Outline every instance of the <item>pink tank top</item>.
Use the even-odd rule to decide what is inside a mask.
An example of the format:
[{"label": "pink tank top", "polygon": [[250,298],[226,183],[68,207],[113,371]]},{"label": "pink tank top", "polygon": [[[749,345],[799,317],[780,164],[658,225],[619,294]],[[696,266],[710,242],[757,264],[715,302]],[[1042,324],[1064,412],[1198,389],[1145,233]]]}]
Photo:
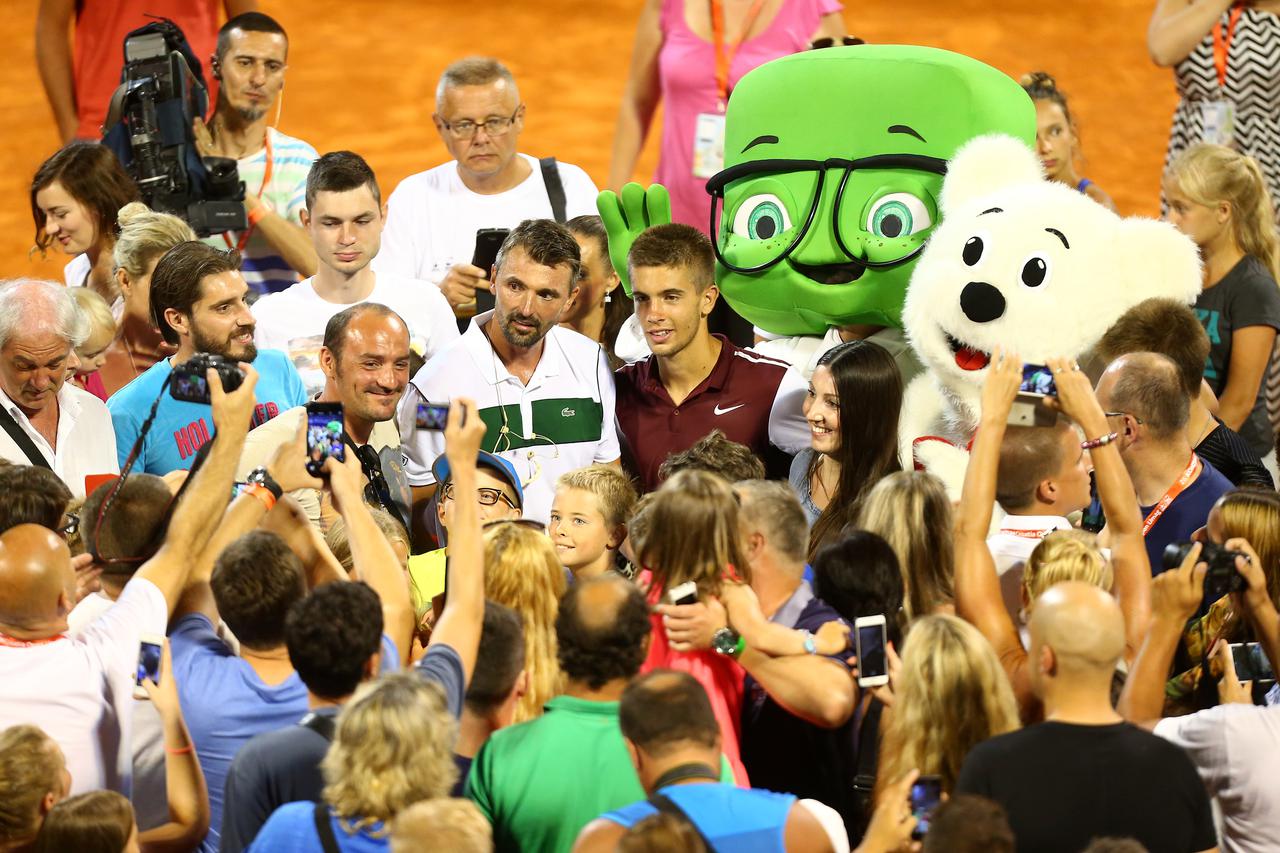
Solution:
[{"label": "pink tank top", "polygon": [[[692,176],[692,153],[697,116],[701,113],[717,113],[719,97],[715,80],[716,56],[714,45],[690,31],[685,18],[685,0],[664,0],[660,18],[663,41],[659,56],[659,75],[663,108],[663,122],[658,163],[654,179],[670,191],[673,220],[694,226],[705,232],[709,231],[710,199],[705,190],[706,179]],[[730,67],[730,89],[746,73],[765,62],[806,49],[817,30],[823,15],[842,10],[842,5],[836,0],[785,0],[766,30],[741,45]],[[731,25],[727,38],[737,37]]]}]

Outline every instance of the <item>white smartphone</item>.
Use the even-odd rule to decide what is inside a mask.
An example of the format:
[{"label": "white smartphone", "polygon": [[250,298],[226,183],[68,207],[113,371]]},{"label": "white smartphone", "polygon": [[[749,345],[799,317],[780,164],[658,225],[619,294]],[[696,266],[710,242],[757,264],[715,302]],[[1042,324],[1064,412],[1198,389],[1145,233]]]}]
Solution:
[{"label": "white smartphone", "polygon": [[858,683],[860,687],[873,687],[888,684],[887,659],[887,641],[886,620],[883,614],[856,618],[855,625],[857,663],[859,676]]},{"label": "white smartphone", "polygon": [[148,695],[142,684],[144,680],[149,679],[158,685],[160,681],[161,663],[163,651],[164,635],[144,634],[140,638],[140,642],[133,694],[136,699],[149,699]]},{"label": "white smartphone", "polygon": [[685,605],[697,603],[697,593],[698,591],[696,583],[692,581],[688,581],[668,590],[667,595],[669,603],[677,605]]}]

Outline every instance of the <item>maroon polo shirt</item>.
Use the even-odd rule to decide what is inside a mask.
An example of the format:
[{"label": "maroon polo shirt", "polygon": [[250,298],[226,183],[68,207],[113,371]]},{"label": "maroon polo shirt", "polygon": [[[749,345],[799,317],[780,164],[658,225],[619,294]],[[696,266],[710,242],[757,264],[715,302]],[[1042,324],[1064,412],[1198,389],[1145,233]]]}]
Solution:
[{"label": "maroon polo shirt", "polygon": [[728,439],[745,445],[763,458],[771,442],[794,454],[794,441],[778,441],[782,432],[799,441],[804,428],[796,390],[797,383],[803,395],[804,381],[785,363],[736,346],[720,335],[714,335],[721,343],[720,355],[708,376],[677,407],[663,385],[655,356],[650,355],[643,360],[620,368],[615,374],[616,394],[615,409],[620,439],[626,444],[645,492],[660,486],[658,468],[670,454],[684,451],[713,430],[720,429]]}]

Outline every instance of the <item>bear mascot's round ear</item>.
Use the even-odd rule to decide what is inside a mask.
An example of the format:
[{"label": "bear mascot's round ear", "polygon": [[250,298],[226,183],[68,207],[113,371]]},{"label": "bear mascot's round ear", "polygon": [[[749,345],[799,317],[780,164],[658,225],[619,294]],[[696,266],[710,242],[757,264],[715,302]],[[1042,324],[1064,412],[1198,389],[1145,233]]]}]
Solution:
[{"label": "bear mascot's round ear", "polygon": [[1003,134],[991,134],[975,138],[960,148],[949,162],[947,174],[942,186],[940,202],[945,217],[974,199],[988,196],[1008,187],[1044,180],[1042,166],[1035,152],[1022,141]]},{"label": "bear mascot's round ear", "polygon": [[1123,218],[1115,229],[1104,264],[1112,270],[1108,277],[1125,290],[1124,305],[1115,315],[1147,298],[1160,297],[1177,300],[1185,304],[1192,304],[1202,289],[1203,281],[1200,253],[1195,243],[1169,223],[1138,217]]}]

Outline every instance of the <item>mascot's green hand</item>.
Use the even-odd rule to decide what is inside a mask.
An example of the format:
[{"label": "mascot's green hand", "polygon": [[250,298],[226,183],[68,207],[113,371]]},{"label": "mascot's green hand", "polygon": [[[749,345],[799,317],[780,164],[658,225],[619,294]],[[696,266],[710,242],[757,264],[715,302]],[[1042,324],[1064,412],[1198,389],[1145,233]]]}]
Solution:
[{"label": "mascot's green hand", "polygon": [[647,190],[639,184],[634,182],[625,184],[620,195],[609,190],[601,192],[597,199],[597,207],[608,236],[610,259],[626,294],[630,297],[632,289],[627,272],[627,259],[631,246],[640,233],[652,226],[671,223],[670,197],[666,188],[659,184],[653,184]]}]

